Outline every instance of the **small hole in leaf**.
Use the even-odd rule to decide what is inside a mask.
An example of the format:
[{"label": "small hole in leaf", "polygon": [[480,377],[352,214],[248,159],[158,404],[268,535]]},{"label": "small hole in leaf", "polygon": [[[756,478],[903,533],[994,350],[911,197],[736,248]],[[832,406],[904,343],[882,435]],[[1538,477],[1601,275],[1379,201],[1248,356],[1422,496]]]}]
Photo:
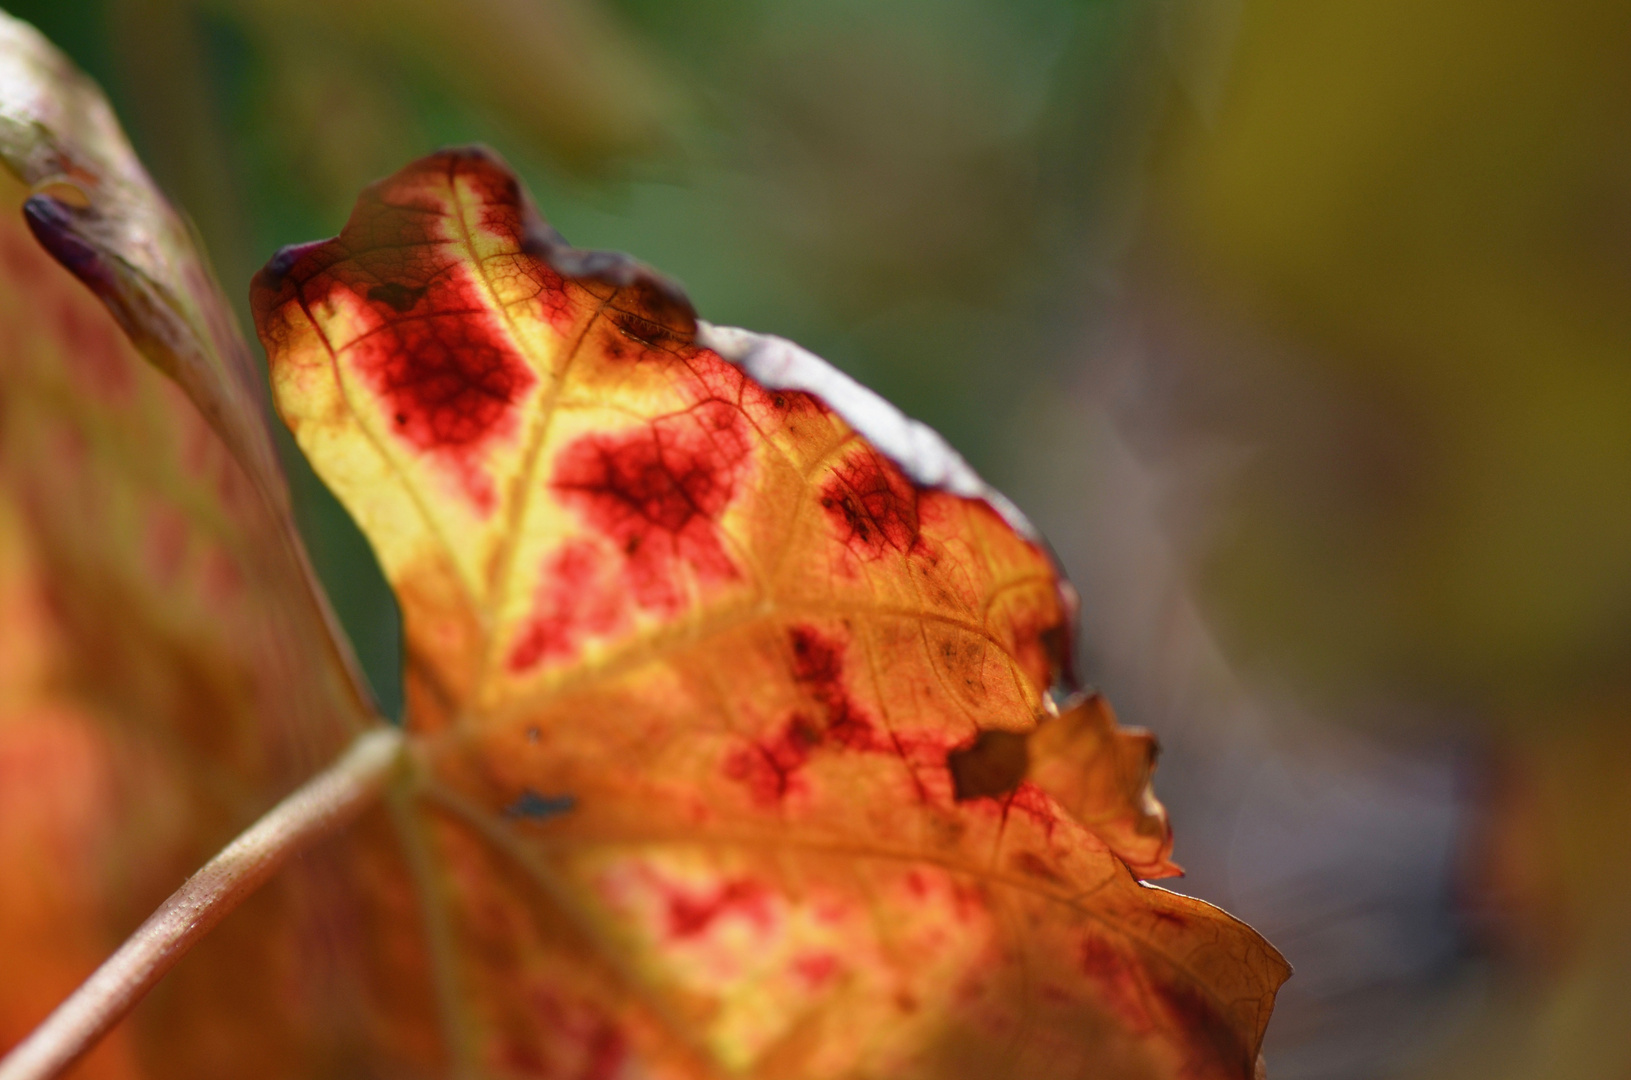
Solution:
[{"label": "small hole in leaf", "polygon": [[955,798],[960,801],[983,797],[999,797],[1013,792],[1023,780],[1028,768],[1028,736],[1012,732],[989,730],[980,733],[971,745],[950,751],[946,759],[953,781]]}]

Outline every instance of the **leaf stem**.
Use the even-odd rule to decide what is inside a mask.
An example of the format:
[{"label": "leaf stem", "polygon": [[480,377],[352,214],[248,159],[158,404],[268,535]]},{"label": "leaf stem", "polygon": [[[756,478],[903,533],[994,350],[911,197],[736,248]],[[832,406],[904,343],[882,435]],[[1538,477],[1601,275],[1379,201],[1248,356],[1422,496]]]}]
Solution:
[{"label": "leaf stem", "polygon": [[401,757],[405,739],[398,729],[380,726],[360,735],[335,763],[283,799],[193,875],[154,912],[100,967],[0,1062],[0,1080],[51,1080],[88,1052],[195,943],[272,876],[288,857],[351,821],[379,795]]}]

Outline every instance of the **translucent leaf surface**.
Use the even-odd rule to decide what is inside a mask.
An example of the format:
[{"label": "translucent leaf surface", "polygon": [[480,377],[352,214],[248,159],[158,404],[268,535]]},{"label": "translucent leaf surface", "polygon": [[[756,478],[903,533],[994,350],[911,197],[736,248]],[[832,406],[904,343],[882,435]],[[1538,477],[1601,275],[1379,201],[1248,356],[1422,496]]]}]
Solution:
[{"label": "translucent leaf surface", "polygon": [[505,166],[483,151],[443,151],[368,189],[338,239],[281,252],[256,280],[253,301],[280,409],[307,455],[367,532],[405,612],[411,726],[421,772],[415,807],[402,813],[425,881],[429,952],[453,1072],[497,1076],[1027,1077],[1250,1076],[1284,961],[1249,929],[1205,904],[1138,883],[1127,862],[1152,875],[1169,870],[1164,816],[1146,793],[1151,747],[1101,713],[1045,720],[1033,763],[1026,747],[1062,681],[1072,603],[1048,556],[1021,519],[933,434],[787,342],[699,325],[679,289],[628,258],[572,250],[536,216]]}]

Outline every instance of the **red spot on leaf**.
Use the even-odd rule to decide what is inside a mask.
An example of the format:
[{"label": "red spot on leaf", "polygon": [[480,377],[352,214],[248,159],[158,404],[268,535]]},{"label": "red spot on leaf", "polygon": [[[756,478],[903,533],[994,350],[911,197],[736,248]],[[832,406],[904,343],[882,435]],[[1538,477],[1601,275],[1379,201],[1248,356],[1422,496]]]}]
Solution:
[{"label": "red spot on leaf", "polygon": [[951,886],[951,896],[954,914],[960,922],[969,923],[979,921],[987,915],[988,909],[987,897],[983,888],[977,884],[954,879]]},{"label": "red spot on leaf", "polygon": [[558,1078],[562,1080],[615,1080],[631,1057],[628,1039],[616,1022],[591,1003],[562,997],[550,989],[538,988],[531,993],[526,1028],[506,1032],[495,1048],[494,1057],[516,1075]]},{"label": "red spot on leaf", "polygon": [[770,893],[762,884],[746,879],[736,879],[723,883],[710,893],[700,895],[676,889],[669,892],[667,898],[667,931],[672,938],[682,940],[702,936],[721,920],[733,918],[745,920],[762,930],[770,928],[771,916],[769,905]]},{"label": "red spot on leaf", "polygon": [[741,576],[722,544],[718,524],[735,494],[751,457],[749,430],[738,408],[715,398],[625,433],[584,435],[561,450],[550,486],[561,502],[576,508],[586,522],[611,540],[624,557],[624,580],[638,606],[667,615],[677,614],[687,603],[688,590],[680,572],[685,567],[699,584],[729,581]]},{"label": "red spot on leaf", "polygon": [[795,626],[789,631],[793,679],[819,708],[819,719],[813,719],[803,710],[795,710],[774,734],[730,753],[724,763],[725,776],[746,784],[754,801],[761,806],[774,806],[800,787],[797,774],[818,747],[861,752],[892,752],[898,749],[894,741],[880,734],[876,726],[850,694],[845,682],[842,643],[808,626]]},{"label": "red spot on leaf", "polygon": [[623,598],[614,581],[608,580],[606,553],[594,541],[570,540],[546,560],[531,615],[510,653],[507,664],[512,672],[521,673],[544,661],[574,656],[587,637],[609,634],[625,623],[627,616]]},{"label": "red spot on leaf", "polygon": [[723,385],[734,381],[736,389],[714,391],[715,396],[733,396],[752,423],[768,435],[780,430],[794,435],[813,422],[832,415],[832,411],[817,398],[806,392],[786,390],[769,390],[745,376],[741,368],[722,359],[714,352],[703,350],[698,353],[689,364],[702,381],[715,385]]},{"label": "red spot on leaf", "polygon": [[[484,464],[484,450],[492,439],[511,435],[519,428],[518,407],[537,379],[508,336],[504,312],[495,306],[485,282],[516,274],[529,278],[547,318],[558,325],[573,315],[564,280],[545,264],[520,254],[525,224],[516,191],[490,159],[453,153],[429,159],[366,191],[339,238],[282,253],[256,280],[253,298],[258,320],[287,303],[297,302],[311,313],[347,294],[371,316],[371,326],[355,340],[333,342],[377,395],[389,430],[411,447],[445,465],[478,511],[491,512],[497,496]],[[514,242],[515,256],[490,258],[477,267],[459,240],[473,225]],[[472,222],[453,221],[453,214],[472,212],[453,194],[461,185],[479,197]]]},{"label": "red spot on leaf", "polygon": [[812,751],[821,741],[821,733],[809,719],[796,713],[776,736],[733,751],[725,760],[724,769],[726,777],[746,784],[755,803],[764,806],[774,806],[800,786],[796,774],[808,759]]},{"label": "red spot on leaf", "polygon": [[511,433],[517,425],[515,405],[537,379],[493,324],[497,315],[476,309],[480,302],[472,288],[456,312],[395,321],[351,347],[357,368],[383,401],[391,430],[415,449],[432,454],[453,467],[470,499],[486,513],[496,502],[492,484],[481,467],[481,448],[492,436]]},{"label": "red spot on leaf", "polygon": [[586,1048],[588,1052],[584,1070],[581,1074],[581,1080],[614,1080],[629,1057],[628,1043],[622,1032],[614,1027],[606,1026],[597,1030]]},{"label": "red spot on leaf", "polygon": [[811,627],[793,627],[790,633],[794,678],[823,708],[825,715],[825,736],[846,749],[865,751],[882,751],[892,749],[892,744],[879,736],[875,725],[850,695],[844,677],[842,643],[826,637]]},{"label": "red spot on leaf", "polygon": [[811,989],[818,989],[832,980],[837,973],[838,967],[837,957],[829,953],[800,955],[792,961],[793,972]]},{"label": "red spot on leaf", "polygon": [[1242,1076],[1253,1075],[1253,1058],[1220,1006],[1191,984],[1157,976],[1097,937],[1084,938],[1078,956],[1080,968],[1120,1024],[1132,1034],[1146,1034],[1160,1027],[1174,1035],[1184,1047],[1195,1075],[1209,1074],[1206,1063],[1236,1062]]},{"label": "red spot on leaf", "polygon": [[837,537],[853,555],[868,563],[890,552],[906,554],[917,548],[921,539],[917,489],[895,465],[868,447],[846,457],[821,487],[820,502]]},{"label": "red spot on leaf", "polygon": [[1016,811],[1028,817],[1043,829],[1050,838],[1058,823],[1057,806],[1053,799],[1033,782],[1027,781],[1020,784],[1006,800],[1006,811],[1011,814]]}]

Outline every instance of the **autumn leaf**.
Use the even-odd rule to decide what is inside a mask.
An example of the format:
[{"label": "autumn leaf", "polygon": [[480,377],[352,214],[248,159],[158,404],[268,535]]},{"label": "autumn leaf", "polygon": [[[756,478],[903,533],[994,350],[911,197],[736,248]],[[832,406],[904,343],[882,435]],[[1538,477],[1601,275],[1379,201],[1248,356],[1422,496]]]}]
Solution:
[{"label": "autumn leaf", "polygon": [[[930,431],[792,344],[698,322],[678,288],[628,258],[571,249],[538,218],[501,161],[474,149],[429,157],[367,191],[339,239],[282,252],[255,281],[254,304],[280,407],[302,446],[369,535],[406,615],[409,709],[406,761],[351,799],[385,797],[344,832],[318,843],[216,929],[82,1066],[82,1076],[440,1075],[568,1078],[1250,1076],[1284,961],[1252,932],[1212,907],[1136,880],[1172,871],[1166,817],[1148,791],[1154,742],[1119,728],[1097,699],[1067,699],[1072,595],[1029,525]],[[294,785],[296,804],[385,728],[370,707],[294,533],[248,355],[184,225],[147,180],[96,90],[27,26],[0,18],[0,151],[14,215],[0,226],[0,622],[10,646],[0,658],[0,948],[0,1046],[14,1043],[184,876]]]},{"label": "autumn leaf", "polygon": [[279,408],[306,454],[368,534],[404,611],[410,726],[419,773],[415,831],[432,879],[438,978],[454,1072],[520,1076],[1250,1076],[1283,961],[1247,928],[1205,904],[1138,883],[1128,865],[1167,870],[1165,818],[1146,796],[1150,744],[1108,720],[1047,719],[1037,765],[1065,802],[1018,771],[985,791],[960,791],[953,767],[997,732],[1025,738],[1049,715],[1068,651],[1071,596],[1030,527],[935,436],[807,353],[779,340],[700,324],[677,287],[629,258],[573,250],[536,215],[506,166],[485,150],[451,150],[423,159],[366,191],[338,239],[281,252],[256,279],[252,298]]},{"label": "autumn leaf", "polygon": [[[26,24],[0,19],[0,340],[0,692],[0,1047],[17,1042],[183,879],[284,792],[327,763],[372,716],[306,574],[245,346],[186,229],[141,170],[100,94]],[[85,1063],[84,1076],[253,1074],[239,1059],[254,1054],[265,1075],[297,1069],[324,1021],[312,1012],[334,960],[304,963],[305,943],[342,909],[326,897],[334,891],[313,865],[284,875],[183,963],[169,984]]]}]

